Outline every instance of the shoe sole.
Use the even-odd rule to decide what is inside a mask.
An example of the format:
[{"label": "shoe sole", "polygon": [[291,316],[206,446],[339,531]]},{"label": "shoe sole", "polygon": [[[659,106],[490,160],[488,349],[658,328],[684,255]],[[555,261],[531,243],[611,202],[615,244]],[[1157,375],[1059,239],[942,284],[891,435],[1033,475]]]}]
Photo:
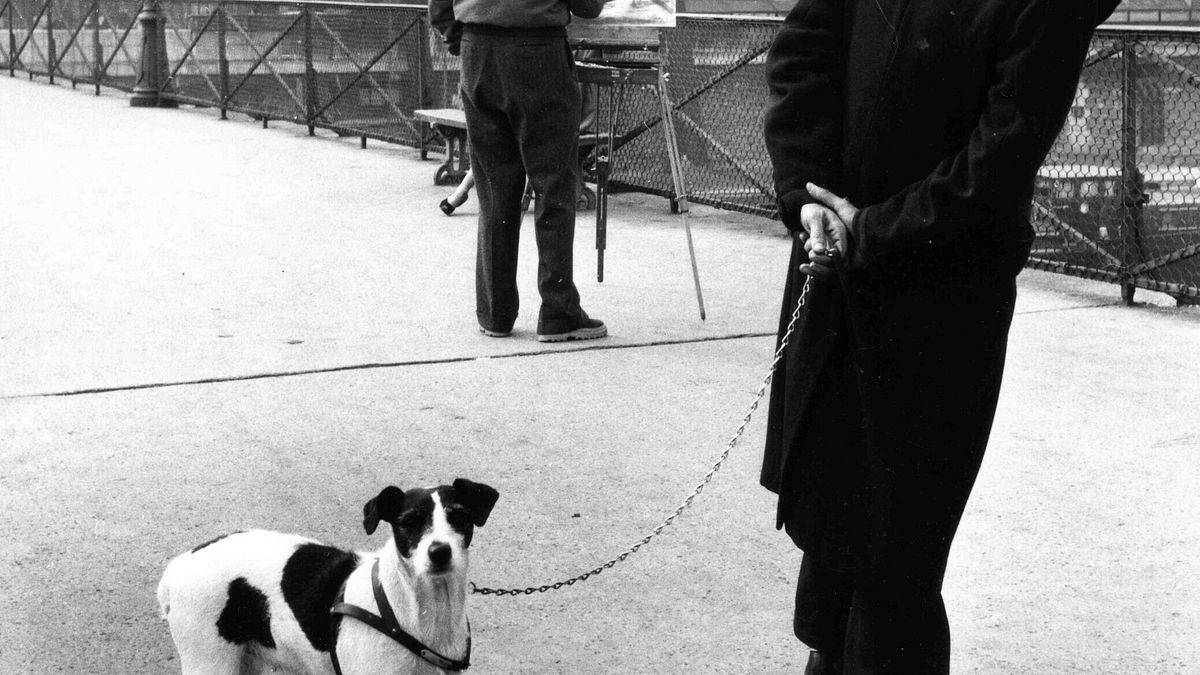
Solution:
[{"label": "shoe sole", "polygon": [[602,338],[608,335],[607,326],[596,328],[583,328],[565,333],[538,335],[538,342],[559,342],[594,339]]},{"label": "shoe sole", "polygon": [[486,336],[496,338],[502,338],[510,336],[512,332],[505,332],[493,331],[480,327],[479,331]]}]

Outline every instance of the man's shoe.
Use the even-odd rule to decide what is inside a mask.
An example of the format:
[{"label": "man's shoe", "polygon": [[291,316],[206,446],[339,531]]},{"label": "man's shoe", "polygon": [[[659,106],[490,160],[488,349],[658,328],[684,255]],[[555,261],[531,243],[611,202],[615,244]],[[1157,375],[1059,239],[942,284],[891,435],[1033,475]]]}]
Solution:
[{"label": "man's shoe", "polygon": [[557,342],[603,338],[608,334],[606,325],[600,320],[588,318],[585,314],[575,328],[569,331],[558,333],[538,333],[538,342]]},{"label": "man's shoe", "polygon": [[487,329],[480,325],[479,330],[482,334],[490,337],[499,338],[507,337],[511,335],[511,330],[507,331],[498,331]]},{"label": "man's shoe", "polygon": [[805,675],[841,675],[842,671],[842,664],[840,658],[832,658],[827,654],[812,649],[805,671]]}]

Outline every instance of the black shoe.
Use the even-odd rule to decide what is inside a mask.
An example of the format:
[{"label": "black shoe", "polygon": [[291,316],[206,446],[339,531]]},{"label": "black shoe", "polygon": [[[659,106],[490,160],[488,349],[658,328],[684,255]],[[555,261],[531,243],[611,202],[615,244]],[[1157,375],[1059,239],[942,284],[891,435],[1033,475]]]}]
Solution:
[{"label": "black shoe", "polygon": [[839,675],[843,672],[841,658],[835,658],[812,649],[805,671],[805,675]]},{"label": "black shoe", "polygon": [[500,338],[507,337],[511,335],[511,330],[507,331],[500,331],[488,329],[480,325],[479,331],[483,334],[489,337]]},{"label": "black shoe", "polygon": [[584,314],[576,326],[569,331],[556,333],[538,333],[538,342],[557,342],[603,338],[608,335],[607,327],[602,321],[590,318]]}]

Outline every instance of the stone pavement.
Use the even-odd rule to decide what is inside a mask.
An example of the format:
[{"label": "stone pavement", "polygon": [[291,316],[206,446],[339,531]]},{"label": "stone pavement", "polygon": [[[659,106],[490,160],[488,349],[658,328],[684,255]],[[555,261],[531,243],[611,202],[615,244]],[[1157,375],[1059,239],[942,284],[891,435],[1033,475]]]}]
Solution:
[{"label": "stone pavement", "polygon": [[[582,214],[577,234],[577,281],[587,310],[610,324],[610,339],[564,346],[536,343],[533,236],[523,243],[520,283],[527,302],[513,337],[499,340],[478,335],[473,315],[474,199],[448,218],[436,206],[447,190],[431,185],[435,167],[414,150],[321,135],[281,122],[266,130],[240,116],[221,122],[213,111],[132,109],[124,98],[0,76],[0,532],[0,673],[163,673],[178,669],[153,593],[163,564],[176,553],[221,532],[250,527],[296,531],[354,547],[380,546],[357,529],[362,502],[387,483],[408,487],[466,476],[498,487],[502,500],[473,547],[473,579],[486,586],[536,586],[573,576],[613,558],[661,521],[701,478],[741,420],[769,364],[788,241],[765,219],[695,207],[691,216],[709,320],[699,321],[682,229],[661,198],[618,194],[611,203],[605,282],[595,282],[592,214]],[[1122,307],[1117,288],[1043,273],[1023,274],[1007,378],[988,457],[958,538],[946,584],[958,673],[1200,673],[1200,365],[1200,311],[1140,290],[1138,307]],[[475,671],[499,673],[798,672],[805,654],[790,636],[790,603],[799,555],[773,526],[773,502],[756,483],[764,420],[760,412],[721,473],[674,526],[625,563],[564,591],[513,598],[474,597]]]}]

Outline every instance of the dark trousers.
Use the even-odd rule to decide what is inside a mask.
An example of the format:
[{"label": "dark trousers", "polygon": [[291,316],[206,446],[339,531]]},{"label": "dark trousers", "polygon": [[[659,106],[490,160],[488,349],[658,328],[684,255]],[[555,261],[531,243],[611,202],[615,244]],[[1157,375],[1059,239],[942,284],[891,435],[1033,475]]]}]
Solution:
[{"label": "dark trousers", "polygon": [[[810,508],[821,515],[802,539],[806,544],[796,589],[794,634],[808,646],[843,662],[843,673],[861,675],[919,675],[949,673],[950,633],[940,590],[953,533],[964,502],[953,500],[926,505],[907,504],[902,507],[909,517],[890,524],[890,538],[905,542],[876,553],[851,532],[865,532],[874,512],[902,506],[895,503],[906,492],[938,493],[941,487],[920,482],[910,486],[883,486],[869,457],[866,432],[862,425],[862,405],[847,348],[835,349],[820,376],[819,396],[813,397],[811,414],[842,422],[833,427],[816,427],[831,433],[806,435],[802,442],[821,451],[806,453],[789,467],[792,481],[822,480],[827,484],[808,484],[801,492],[805,497],[817,500]],[[880,490],[891,494],[888,505],[874,498]],[[792,523],[787,523],[790,534],[799,535]],[[937,510],[937,518],[926,515]]]},{"label": "dark trousers", "polygon": [[533,222],[539,258],[537,284],[541,299],[538,333],[565,332],[576,328],[581,315],[579,296],[573,280],[573,248],[577,186],[579,182],[578,150],[580,95],[565,35],[505,34],[467,25],[462,39],[461,93],[480,208],[476,270],[477,318],[483,329],[510,331],[518,313],[517,264],[521,218],[521,201],[527,177],[537,196]]},{"label": "dark trousers", "polygon": [[796,636],[809,647],[843,660],[843,672],[847,675],[888,674],[905,675],[945,674],[950,672],[950,631],[939,584],[935,588],[915,580],[911,583],[876,583],[851,573],[825,567],[806,554],[802,561],[796,591],[794,629]]}]

